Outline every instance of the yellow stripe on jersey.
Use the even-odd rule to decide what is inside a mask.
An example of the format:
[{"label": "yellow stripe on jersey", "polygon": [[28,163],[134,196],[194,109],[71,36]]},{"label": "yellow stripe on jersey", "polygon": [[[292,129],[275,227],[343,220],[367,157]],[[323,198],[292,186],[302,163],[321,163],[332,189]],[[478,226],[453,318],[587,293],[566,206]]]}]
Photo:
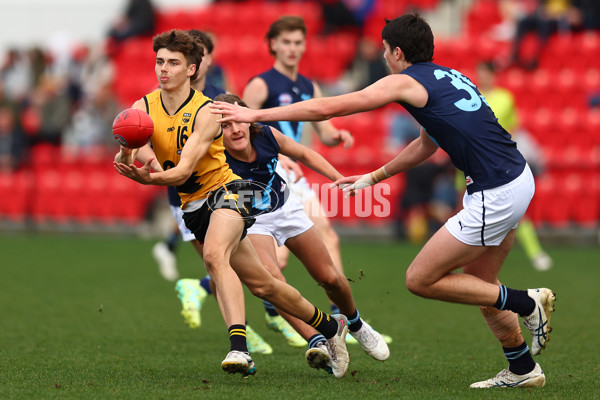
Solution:
[{"label": "yellow stripe on jersey", "polygon": [[[154,132],[151,138],[151,143],[158,160],[164,170],[175,167],[179,163],[182,149],[188,139],[193,133],[194,125],[198,111],[212,100],[200,93],[192,89],[189,97],[174,115],[168,115],[161,101],[160,88],[144,97],[148,112],[154,123]],[[209,192],[223,185],[240,177],[234,174],[225,159],[222,133],[213,141],[206,154],[195,168],[190,178],[183,184],[177,187],[183,206],[192,201],[208,197]]]}]

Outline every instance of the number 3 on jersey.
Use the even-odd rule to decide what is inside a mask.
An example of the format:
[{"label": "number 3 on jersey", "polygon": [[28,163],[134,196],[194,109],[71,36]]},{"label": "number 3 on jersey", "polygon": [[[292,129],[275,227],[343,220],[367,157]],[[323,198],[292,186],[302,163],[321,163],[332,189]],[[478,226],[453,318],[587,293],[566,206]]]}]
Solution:
[{"label": "number 3 on jersey", "polygon": [[471,112],[481,109],[482,99],[485,103],[484,97],[477,94],[477,93],[474,89],[475,85],[468,79],[459,72],[453,69],[450,72],[438,69],[433,72],[437,80],[447,77],[451,79],[450,83],[458,90],[462,90],[466,91],[470,98],[463,98],[455,102],[454,105],[462,111]]}]

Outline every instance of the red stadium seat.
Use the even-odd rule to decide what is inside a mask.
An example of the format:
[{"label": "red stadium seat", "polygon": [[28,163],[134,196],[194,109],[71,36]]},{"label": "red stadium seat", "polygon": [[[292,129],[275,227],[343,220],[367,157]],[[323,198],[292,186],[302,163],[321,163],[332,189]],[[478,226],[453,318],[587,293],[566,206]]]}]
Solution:
[{"label": "red stadium seat", "polygon": [[24,222],[29,210],[29,205],[31,198],[30,194],[33,184],[33,179],[32,174],[28,169],[16,172],[0,173],[0,220],[5,219],[17,223]]},{"label": "red stadium seat", "polygon": [[574,45],[575,48],[579,49],[581,56],[579,59],[574,61],[581,64],[581,68],[597,68],[600,64],[600,33],[593,30],[589,30],[576,37],[576,42]]},{"label": "red stadium seat", "polygon": [[68,205],[62,192],[63,188],[63,180],[60,171],[56,168],[40,169],[35,171],[34,180],[34,189],[32,193],[32,206],[31,210],[32,216],[36,222],[54,222],[62,224],[68,222]]},{"label": "red stadium seat", "polygon": [[541,211],[541,219],[546,223],[556,228],[565,228],[570,224],[569,198],[565,192],[561,189],[559,181],[557,177],[551,174],[547,173],[537,180],[536,185],[536,195],[544,200],[537,203]]},{"label": "red stadium seat", "polygon": [[470,36],[477,37],[487,32],[494,25],[500,23],[502,19],[499,10],[497,1],[491,0],[481,0],[473,3],[473,4],[466,15],[466,31]]},{"label": "red stadium seat", "polygon": [[52,144],[42,143],[34,146],[30,149],[31,165],[35,168],[44,168],[49,166],[56,165],[56,164],[60,158],[60,147]]}]

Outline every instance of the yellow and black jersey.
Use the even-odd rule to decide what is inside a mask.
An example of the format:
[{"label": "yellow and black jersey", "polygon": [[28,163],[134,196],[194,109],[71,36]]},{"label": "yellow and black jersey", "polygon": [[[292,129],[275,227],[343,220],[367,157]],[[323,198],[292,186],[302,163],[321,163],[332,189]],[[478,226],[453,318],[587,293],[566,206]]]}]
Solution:
[{"label": "yellow and black jersey", "polygon": [[[200,92],[191,89],[190,95],[174,115],[169,115],[163,106],[159,89],[145,96],[144,99],[148,113],[154,122],[154,132],[151,138],[151,143],[158,160],[164,170],[175,167],[179,163],[183,146],[192,134],[198,111],[212,101]],[[177,188],[183,207],[188,203],[195,200],[206,198],[211,191],[233,180],[240,178],[232,172],[225,160],[222,133],[214,139],[205,156],[201,160],[188,180]]]}]

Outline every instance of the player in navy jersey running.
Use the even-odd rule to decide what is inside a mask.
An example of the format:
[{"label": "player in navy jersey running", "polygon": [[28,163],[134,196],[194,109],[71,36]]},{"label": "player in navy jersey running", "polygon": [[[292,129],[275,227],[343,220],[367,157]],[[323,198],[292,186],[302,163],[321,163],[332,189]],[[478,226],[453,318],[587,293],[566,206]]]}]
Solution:
[{"label": "player in navy jersey running", "polygon": [[[303,18],[297,16],[285,16],[280,18],[271,25],[266,35],[266,39],[270,54],[274,56],[275,62],[271,69],[251,79],[244,90],[243,99],[250,107],[255,109],[282,106],[322,96],[318,85],[298,72],[300,62],[306,47],[306,29]],[[296,162],[285,156],[280,156],[277,171],[288,184],[290,189],[302,203],[306,212],[322,237],[336,268],[343,274],[343,268],[338,235],[322,212],[318,197],[302,174],[301,170]],[[349,131],[336,129],[328,120],[312,124],[319,138],[324,144],[332,146],[342,143],[346,148],[351,147],[355,141]],[[290,345],[301,346],[306,345],[269,304],[265,304],[267,324],[270,328],[281,331]],[[264,123],[274,127],[297,142],[301,142],[304,122],[296,121],[276,121]],[[277,248],[277,257],[282,270],[286,266],[289,253],[286,246]],[[337,306],[332,305],[332,311],[338,312]],[[349,340],[354,341],[350,335]]]},{"label": "player in navy jersey running", "polygon": [[[393,102],[403,105],[422,126],[421,135],[391,161],[375,171],[361,176],[348,177],[334,182],[350,194],[408,169],[427,159],[440,147],[448,153],[455,166],[465,172],[468,187],[463,200],[464,208],[454,216],[426,243],[407,270],[406,283],[409,290],[419,296],[457,303],[478,305],[491,330],[502,345],[509,367],[490,379],[472,384],[473,388],[508,387],[542,387],[545,383],[545,376],[540,367],[533,359],[546,345],[550,328],[550,316],[554,308],[555,294],[549,289],[514,290],[499,283],[498,274],[513,244],[516,226],[525,212],[534,193],[534,181],[530,170],[509,134],[498,123],[492,111],[473,83],[457,71],[433,63],[433,35],[429,26],[418,14],[410,14],[386,22],[382,32],[385,59],[392,74],[360,91],[335,97],[309,100],[288,106],[259,110],[252,110],[222,102],[211,105],[212,113],[225,115],[219,121],[318,120],[372,110]],[[517,314],[523,317],[523,322],[533,335],[531,351],[521,335]]]},{"label": "player in navy jersey running", "polygon": [[[339,307],[341,312],[348,317],[350,333],[371,357],[383,361],[389,357],[389,348],[379,333],[363,320],[355,306],[350,286],[345,276],[335,267],[321,238],[303,209],[302,205],[288,189],[287,184],[276,171],[278,156],[284,154],[301,162],[308,167],[332,180],[342,178],[341,174],[320,155],[284,135],[276,129],[265,125],[230,122],[222,124],[226,159],[233,171],[241,177],[255,183],[258,189],[254,209],[256,221],[248,231],[248,235],[263,263],[275,278],[286,281],[278,266],[273,238],[279,246],[286,245],[303,264],[311,275]],[[286,320],[310,343],[306,358],[312,367],[323,368],[323,353],[327,355],[323,338],[311,327],[296,318],[285,315]],[[215,100],[246,105],[238,96],[230,94],[218,95]]]}]

